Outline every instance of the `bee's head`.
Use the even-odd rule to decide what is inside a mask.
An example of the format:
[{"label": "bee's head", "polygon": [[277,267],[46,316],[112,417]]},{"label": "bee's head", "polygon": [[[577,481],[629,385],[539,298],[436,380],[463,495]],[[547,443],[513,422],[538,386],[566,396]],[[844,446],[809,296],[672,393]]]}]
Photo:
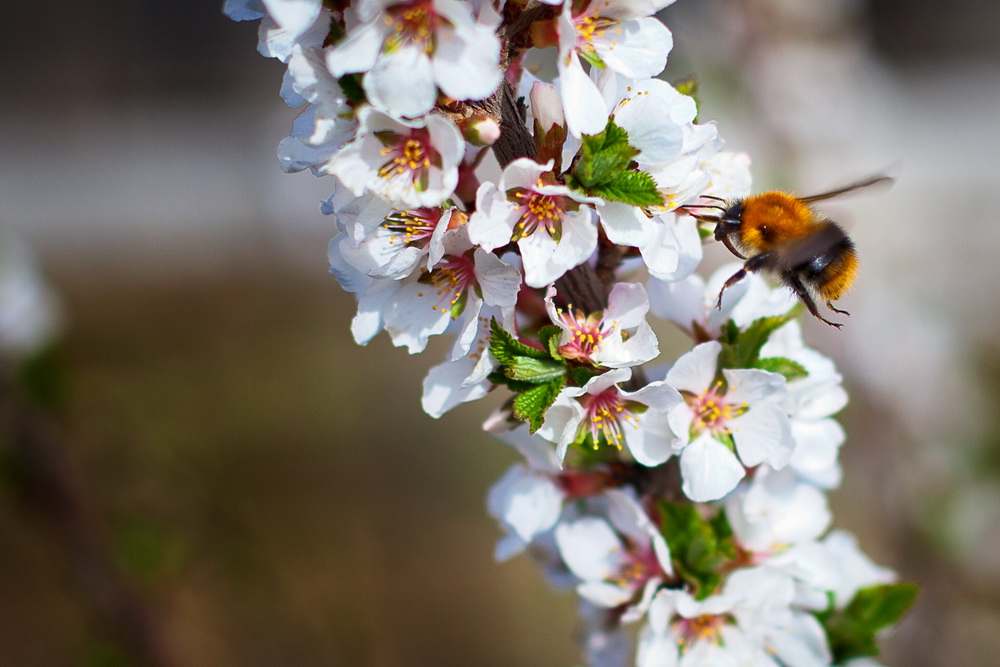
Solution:
[{"label": "bee's head", "polygon": [[739,230],[742,221],[743,209],[743,204],[742,200],[737,200],[723,212],[719,218],[714,231],[714,236],[717,241],[722,241]]}]

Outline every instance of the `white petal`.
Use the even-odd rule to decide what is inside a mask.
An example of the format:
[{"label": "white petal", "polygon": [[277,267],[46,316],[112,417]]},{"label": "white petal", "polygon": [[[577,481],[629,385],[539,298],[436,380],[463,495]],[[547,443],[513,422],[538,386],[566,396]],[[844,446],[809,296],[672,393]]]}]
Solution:
[{"label": "white petal", "polygon": [[438,85],[445,94],[457,100],[479,100],[490,96],[500,83],[501,73],[499,66],[500,43],[495,31],[483,26],[475,26],[465,31],[437,30],[438,39],[433,57],[434,75]]},{"label": "white petal", "polygon": [[617,607],[627,602],[634,596],[634,592],[628,587],[603,581],[585,581],[577,586],[576,591],[581,597],[599,607],[606,608],[612,608]]},{"label": "white petal", "polygon": [[[674,95],[682,97],[693,105],[691,98],[680,94],[664,81],[654,79],[639,83],[638,81],[614,113],[616,123],[627,131],[630,145],[641,151],[636,159],[641,164],[658,164],[672,160],[680,155],[684,136],[681,126],[664,113],[665,102],[671,101]],[[694,112],[689,120],[680,122],[688,122],[694,118]]]},{"label": "white petal", "polygon": [[477,193],[477,204],[476,211],[471,215],[468,224],[470,241],[486,251],[491,251],[510,242],[514,227],[519,218],[517,207],[507,201],[506,195],[502,192],[492,183],[488,181],[481,184]]},{"label": "white petal", "polygon": [[327,51],[326,60],[327,67],[332,76],[338,78],[348,73],[369,71],[375,63],[381,49],[385,34],[380,21],[359,25],[350,31],[346,39]]},{"label": "white petal", "polygon": [[673,454],[673,447],[677,440],[669,424],[666,412],[651,409],[637,417],[634,423],[635,429],[627,425],[624,428],[626,444],[634,459],[640,464],[648,467],[652,467],[662,464]]},{"label": "white petal", "polygon": [[679,280],[691,274],[700,262],[702,257],[702,246],[695,221],[688,216],[678,216],[671,214],[653,216],[652,234],[648,243],[639,249],[651,275],[662,280]]},{"label": "white petal", "polygon": [[667,374],[666,382],[680,391],[686,391],[697,395],[707,390],[712,384],[716,371],[718,356],[722,348],[720,344],[714,340],[697,345],[694,349],[680,357]]},{"label": "white petal", "polygon": [[641,283],[628,283],[622,282],[616,284],[609,295],[606,316],[616,321],[619,326],[624,329],[630,329],[638,325],[645,320],[645,316],[649,309],[649,300],[645,289]]},{"label": "white petal", "polygon": [[689,332],[693,330],[693,324],[703,320],[705,313],[704,299],[705,291],[704,281],[700,276],[692,275],[678,281],[667,281],[651,278],[648,284],[648,290],[651,312],[660,318],[667,319],[677,324]]},{"label": "white petal", "polygon": [[488,393],[490,383],[484,382],[464,387],[463,382],[476,365],[476,360],[467,357],[454,361],[446,362],[431,368],[423,383],[422,409],[431,417],[438,418],[461,403],[477,400]]},{"label": "white petal", "polygon": [[792,622],[777,630],[772,631],[767,636],[769,647],[782,664],[806,667],[823,667],[831,663],[831,657],[827,642],[827,636],[821,624],[812,614],[798,612],[793,614]]},{"label": "white petal", "polygon": [[321,0],[261,0],[271,17],[284,29],[301,34],[311,26],[318,16],[322,5]]},{"label": "white petal", "polygon": [[638,79],[655,76],[661,72],[666,64],[667,57],[673,45],[673,38],[668,28],[656,18],[648,17],[623,21],[615,28],[609,31],[610,35],[604,39],[595,39],[592,43],[598,54],[608,67],[625,76]]},{"label": "white petal", "polygon": [[812,483],[824,488],[833,488],[840,484],[842,472],[837,460],[839,449],[845,440],[845,433],[839,423],[832,419],[825,419],[813,422],[794,419],[792,423],[792,432],[796,443],[794,452],[789,465],[800,475]]},{"label": "white petal", "polygon": [[574,136],[595,135],[604,130],[608,119],[608,112],[599,89],[584,71],[578,57],[574,52],[560,60],[560,91],[568,129]]},{"label": "white petal", "polygon": [[707,434],[704,434],[682,450],[680,461],[680,467],[683,479],[682,489],[687,497],[696,502],[704,502],[720,499],[735,488],[745,474],[744,468],[733,453],[724,445]]},{"label": "white petal", "polygon": [[614,244],[640,247],[647,245],[653,237],[653,231],[654,223],[638,207],[620,202],[608,201],[599,208],[599,213],[601,221],[609,240]]},{"label": "white petal", "polygon": [[481,248],[477,248],[474,254],[476,276],[486,304],[496,306],[515,306],[521,285],[521,272],[517,266],[503,262],[493,254],[485,251]]},{"label": "white petal", "polygon": [[557,522],[562,511],[563,493],[550,478],[528,471],[524,466],[518,465],[513,467],[489,490],[488,503],[491,513],[498,517],[526,543],[530,543],[534,537],[551,529]]},{"label": "white petal", "polygon": [[444,332],[451,320],[450,312],[444,312],[436,305],[439,298],[434,287],[416,283],[412,283],[402,287],[393,299],[385,315],[385,327],[396,347],[405,346],[411,354],[422,352],[426,346],[429,337]]},{"label": "white petal", "polygon": [[403,46],[391,53],[382,53],[370,71],[365,74],[362,82],[369,101],[375,106],[397,116],[416,117],[424,114],[432,109],[436,100],[436,91],[431,60],[424,51],[414,47]]},{"label": "white petal", "polygon": [[555,529],[555,538],[562,557],[567,566],[576,576],[585,581],[601,581],[610,578],[618,573],[624,558],[624,550],[620,539],[608,522],[598,517],[587,516],[573,521],[560,523]]},{"label": "white petal", "polygon": [[795,445],[788,417],[779,407],[767,404],[753,405],[746,413],[729,421],[728,425],[731,430],[740,458],[746,466],[752,467],[765,462],[776,470],[785,466],[791,458]]},{"label": "white petal", "polygon": [[779,374],[755,369],[724,369],[723,373],[729,386],[726,396],[727,403],[747,403],[754,406],[763,402],[772,403],[778,403],[785,397],[787,390],[785,377]]}]

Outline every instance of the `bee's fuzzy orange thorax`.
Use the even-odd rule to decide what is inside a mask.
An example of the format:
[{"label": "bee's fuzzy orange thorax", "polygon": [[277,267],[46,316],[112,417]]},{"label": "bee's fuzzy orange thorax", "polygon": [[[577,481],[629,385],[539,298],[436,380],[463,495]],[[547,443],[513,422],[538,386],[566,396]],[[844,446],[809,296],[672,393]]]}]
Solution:
[{"label": "bee's fuzzy orange thorax", "polygon": [[777,190],[747,197],[743,202],[742,221],[740,228],[740,241],[743,246],[754,253],[764,252],[772,248],[775,243],[784,241],[809,234],[815,216],[808,205],[794,195]]}]

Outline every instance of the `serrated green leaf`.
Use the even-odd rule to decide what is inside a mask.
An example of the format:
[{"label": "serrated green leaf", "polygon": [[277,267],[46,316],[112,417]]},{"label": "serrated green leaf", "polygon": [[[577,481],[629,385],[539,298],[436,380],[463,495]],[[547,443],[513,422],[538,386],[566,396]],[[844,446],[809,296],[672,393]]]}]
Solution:
[{"label": "serrated green leaf", "polygon": [[741,331],[733,325],[725,330],[720,340],[723,344],[723,349],[719,358],[719,368],[756,368],[759,360],[760,351],[772,333],[792,319],[790,314],[760,318],[754,321]]},{"label": "serrated green leaf", "polygon": [[539,359],[523,356],[519,356],[514,359],[513,363],[505,368],[505,374],[512,379],[537,384],[546,383],[565,376],[567,369],[564,363],[560,363],[550,359]]},{"label": "serrated green leaf", "polygon": [[628,136],[626,131],[616,125],[613,118],[609,118],[606,128],[598,135],[583,135],[579,157],[573,169],[571,182],[574,186],[585,191],[590,188],[609,182],[628,167],[632,159],[640,152],[628,144]]},{"label": "serrated green leaf", "polygon": [[763,370],[781,374],[789,381],[808,377],[808,371],[799,363],[784,357],[769,357],[757,360],[756,368]]},{"label": "serrated green leaf", "polygon": [[494,318],[491,322],[491,335],[489,348],[491,353],[500,365],[507,367],[512,364],[517,356],[525,356],[538,359],[546,359],[550,356],[547,350],[542,350],[525,344],[517,340],[498,323]]},{"label": "serrated green leaf", "polygon": [[570,376],[572,379],[574,384],[578,386],[583,386],[594,377],[595,377],[603,373],[591,368],[584,366],[574,366],[570,368]]},{"label": "serrated green leaf", "polygon": [[529,432],[534,433],[543,425],[545,414],[565,384],[565,376],[544,384],[534,386],[530,389],[516,396],[513,403],[513,414],[519,420],[529,422]]},{"label": "serrated green leaf", "polygon": [[596,185],[587,190],[587,194],[601,197],[607,200],[618,201],[635,206],[648,207],[662,205],[663,197],[657,189],[656,182],[649,174],[639,171],[620,171],[609,182]]},{"label": "serrated green leaf", "polygon": [[539,330],[539,341],[544,349],[548,350],[551,357],[557,361],[563,361],[563,357],[558,351],[559,343],[562,333],[562,329],[555,325],[548,325]]}]

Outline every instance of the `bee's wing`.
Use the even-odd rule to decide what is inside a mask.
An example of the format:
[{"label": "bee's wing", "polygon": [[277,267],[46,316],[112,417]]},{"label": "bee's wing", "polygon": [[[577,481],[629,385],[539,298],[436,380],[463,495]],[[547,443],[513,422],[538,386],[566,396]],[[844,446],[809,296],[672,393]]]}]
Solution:
[{"label": "bee's wing", "polygon": [[816,264],[817,271],[825,266],[836,253],[844,251],[838,246],[854,247],[846,233],[835,223],[829,220],[823,220],[817,224],[815,231],[807,236],[795,239],[781,246],[780,251],[781,264],[791,269],[799,269],[808,264]]},{"label": "bee's wing", "polygon": [[811,196],[801,198],[802,202],[810,203],[828,199],[879,184],[890,184],[895,180],[887,176],[881,175],[868,178],[864,180],[827,192]]}]

